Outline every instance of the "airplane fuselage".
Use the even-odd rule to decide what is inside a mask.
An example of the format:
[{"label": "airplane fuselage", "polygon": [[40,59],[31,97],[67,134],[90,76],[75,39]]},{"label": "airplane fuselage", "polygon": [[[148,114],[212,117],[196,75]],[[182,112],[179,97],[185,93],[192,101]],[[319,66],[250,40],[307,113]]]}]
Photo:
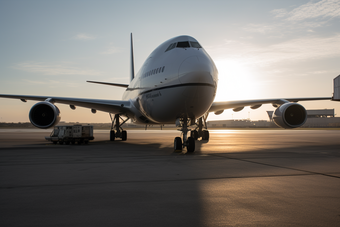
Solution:
[{"label": "airplane fuselage", "polygon": [[173,124],[179,118],[187,117],[195,120],[205,114],[209,109],[215,97],[218,78],[218,72],[213,61],[204,49],[198,44],[197,40],[189,36],[180,36],[171,39],[163,43],[152,52],[143,65],[124,93],[123,100],[130,100],[136,115],[134,121],[140,123]]}]

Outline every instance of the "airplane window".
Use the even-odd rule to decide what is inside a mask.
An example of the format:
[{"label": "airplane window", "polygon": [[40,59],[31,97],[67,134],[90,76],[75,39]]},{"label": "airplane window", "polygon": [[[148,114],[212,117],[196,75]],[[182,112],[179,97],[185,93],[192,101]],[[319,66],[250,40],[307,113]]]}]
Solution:
[{"label": "airplane window", "polygon": [[170,44],[168,48],[167,48],[165,52],[166,52],[174,48],[175,48],[176,44],[177,43],[174,43]]},{"label": "airplane window", "polygon": [[170,50],[172,46],[172,44],[170,44],[168,48],[167,48],[165,52]]},{"label": "airplane window", "polygon": [[200,44],[197,42],[190,42],[192,47],[195,48],[202,48]]},{"label": "airplane window", "polygon": [[186,48],[190,47],[189,42],[187,41],[183,42],[178,42],[176,47],[181,48]]}]

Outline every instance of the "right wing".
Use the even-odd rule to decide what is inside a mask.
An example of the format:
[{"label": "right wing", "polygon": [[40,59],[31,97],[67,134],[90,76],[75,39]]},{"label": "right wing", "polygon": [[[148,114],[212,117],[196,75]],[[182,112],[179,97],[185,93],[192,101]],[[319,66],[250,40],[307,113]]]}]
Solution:
[{"label": "right wing", "polygon": [[279,105],[289,102],[307,101],[326,100],[332,100],[332,97],[318,97],[316,98],[297,98],[277,99],[271,99],[251,100],[241,100],[235,101],[215,102],[213,103],[209,110],[209,112],[213,112],[217,115],[222,113],[225,109],[232,109],[236,112],[241,110],[246,106],[251,106],[252,109],[256,109],[260,107],[262,104],[266,104]]}]

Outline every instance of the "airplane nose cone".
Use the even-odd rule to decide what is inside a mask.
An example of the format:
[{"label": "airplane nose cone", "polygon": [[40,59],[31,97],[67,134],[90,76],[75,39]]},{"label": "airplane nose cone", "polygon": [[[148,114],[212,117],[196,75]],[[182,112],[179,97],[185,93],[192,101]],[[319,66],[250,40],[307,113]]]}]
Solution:
[{"label": "airplane nose cone", "polygon": [[184,60],[180,66],[179,71],[179,79],[181,83],[203,83],[214,84],[212,75],[213,71],[213,67],[212,66],[206,59],[198,57],[199,56],[191,56]]}]

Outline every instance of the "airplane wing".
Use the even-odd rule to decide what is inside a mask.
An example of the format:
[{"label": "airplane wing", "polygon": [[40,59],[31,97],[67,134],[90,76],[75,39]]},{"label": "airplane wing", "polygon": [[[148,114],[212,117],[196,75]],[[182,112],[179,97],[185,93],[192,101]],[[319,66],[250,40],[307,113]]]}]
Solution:
[{"label": "airplane wing", "polygon": [[47,100],[53,103],[59,103],[89,108],[101,111],[118,114],[131,114],[132,112],[130,111],[131,105],[130,101],[114,100],[89,99],[77,98],[60,97],[46,96],[40,96],[18,95],[14,95],[0,94],[0,97],[5,98],[19,99],[24,102],[28,100],[40,101],[44,101]]},{"label": "airplane wing", "polygon": [[259,108],[263,104],[271,104],[275,107],[285,103],[291,102],[306,101],[328,100],[332,100],[332,97],[319,97],[317,98],[296,98],[276,99],[270,99],[250,100],[229,101],[221,102],[214,102],[211,107],[210,106],[209,112],[213,112],[217,115],[222,113],[226,109],[232,109],[236,112],[242,110],[245,106],[249,106],[252,108],[250,109],[255,109]]}]

